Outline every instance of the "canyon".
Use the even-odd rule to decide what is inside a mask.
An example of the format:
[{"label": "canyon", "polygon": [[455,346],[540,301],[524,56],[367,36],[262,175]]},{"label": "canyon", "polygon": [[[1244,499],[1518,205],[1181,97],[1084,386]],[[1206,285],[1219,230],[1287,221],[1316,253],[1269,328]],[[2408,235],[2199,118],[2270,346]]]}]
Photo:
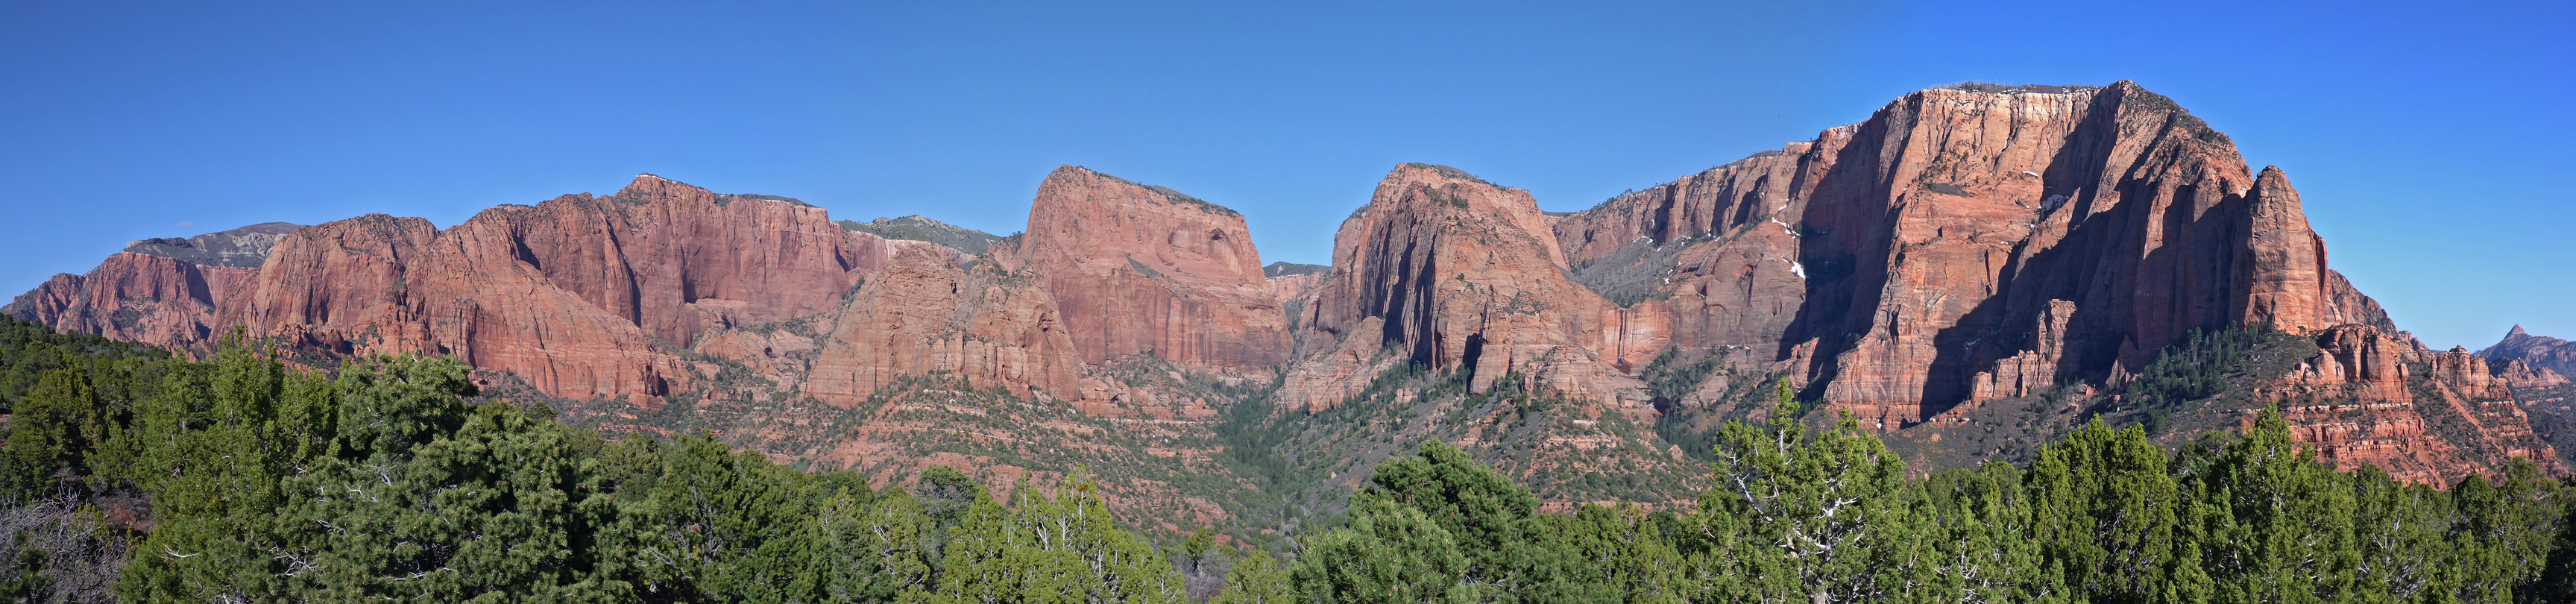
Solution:
[{"label": "canyon", "polygon": [[[1912,92],[1850,125],[1570,212],[1544,212],[1531,194],[1440,164],[1398,164],[1334,233],[1331,265],[1264,264],[1240,212],[1177,191],[1064,165],[1039,182],[1023,233],[1001,238],[918,217],[841,222],[795,198],[719,194],[648,173],[608,196],[581,194],[489,209],[445,230],[419,219],[372,215],[308,226],[273,223],[185,239],[141,240],[84,275],[58,275],[0,310],[56,329],[200,351],[238,331],[314,368],[369,354],[448,354],[474,365],[487,399],[546,404],[568,421],[619,434],[703,431],[801,467],[858,469],[883,484],[944,464],[997,483],[1052,484],[1080,471],[1110,478],[1116,506],[1154,511],[1171,524],[1278,521],[1324,509],[1367,467],[1428,437],[1447,440],[1537,488],[1552,506],[1687,493],[1715,424],[1769,415],[1772,385],[1785,383],[1815,422],[1846,416],[1883,435],[1920,470],[2003,460],[2093,417],[2151,426],[2170,444],[2277,406],[2324,459],[2434,485],[2526,460],[2563,474],[2576,429],[2567,399],[2576,345],[2516,331],[2485,352],[2426,350],[2335,269],[2286,172],[2248,166],[2231,140],[2169,99],[2126,81],[2099,87],[1945,87]],[[2162,377],[2188,370],[2224,376],[2225,388],[2161,391]],[[2183,362],[2240,339],[2218,366]]]}]

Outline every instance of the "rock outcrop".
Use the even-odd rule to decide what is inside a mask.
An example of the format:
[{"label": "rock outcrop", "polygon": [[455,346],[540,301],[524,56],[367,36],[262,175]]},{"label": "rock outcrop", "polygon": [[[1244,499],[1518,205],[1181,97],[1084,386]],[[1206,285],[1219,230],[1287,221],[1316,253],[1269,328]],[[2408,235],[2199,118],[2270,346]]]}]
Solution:
[{"label": "rock outcrop", "polygon": [[[56,327],[172,346],[201,345],[224,326],[244,325],[251,334],[320,353],[451,353],[479,368],[513,373],[540,392],[571,399],[664,396],[713,371],[682,361],[680,352],[707,330],[783,321],[832,311],[864,274],[884,265],[899,245],[833,225],[822,210],[785,198],[723,195],[646,174],[613,196],[569,195],[534,206],[500,206],[443,232],[423,219],[371,215],[291,230],[276,240],[256,269],[201,268],[150,293],[122,283],[100,295],[208,307],[189,327],[133,331],[83,317],[101,313],[50,311],[39,301],[21,315]],[[138,254],[122,254],[103,269],[152,260]],[[47,299],[66,299],[58,292],[96,278],[37,292]]]},{"label": "rock outcrop", "polygon": [[1193,366],[1233,370],[1266,369],[1284,362],[1288,352],[1285,316],[1269,286],[1241,214],[1163,187],[1142,185],[1075,166],[1059,167],[1041,184],[1031,210],[1028,229],[1014,247],[997,254],[1003,270],[1031,275],[1054,299],[1082,361],[1102,365],[1131,355],[1148,354]]},{"label": "rock outcrop", "polygon": [[[1625,463],[1676,480],[1690,464],[1673,434],[1706,430],[1785,380],[1808,399],[1890,431],[2118,408],[2116,391],[2196,333],[2236,330],[2285,347],[2237,400],[2284,405],[2301,435],[2339,462],[2375,464],[2424,483],[2520,458],[2556,459],[2551,441],[2576,430],[2536,429],[2526,411],[2565,411],[2576,346],[2519,330],[2481,353],[2425,351],[2331,266],[2284,171],[2248,167],[2230,139],[2165,98],[2123,81],[2106,87],[1942,88],[1907,94],[1857,123],[1566,214],[1542,212],[1530,195],[1442,165],[1399,164],[1335,233],[1332,267],[1261,263],[1241,214],[1172,190],[1065,165],[1038,186],[1024,234],[999,238],[918,217],[835,223],[822,210],[785,197],[720,194],[645,174],[615,194],[495,207],[444,231],[421,219],[371,215],[306,227],[273,223],[191,238],[142,240],[85,275],[58,275],[4,310],[60,329],[173,346],[200,346],[239,325],[250,334],[318,355],[445,353],[574,406],[567,413],[639,431],[732,425],[746,444],[788,458],[867,467],[880,478],[955,459],[1039,477],[1031,456],[1052,448],[1163,467],[1155,481],[1214,471],[1215,423],[1230,403],[1281,375],[1268,421],[1365,421],[1291,431],[1319,452],[1387,435],[1453,439],[1473,451],[1548,450],[1512,461],[1517,472],[1579,472]],[[1941,451],[1980,456],[2004,450],[1981,437]],[[2201,426],[2225,424],[2245,409],[2204,407]]]},{"label": "rock outcrop", "polygon": [[1894,429],[1969,402],[2071,380],[2101,382],[2120,369],[2134,370],[2192,331],[2263,325],[2300,333],[2347,323],[2385,323],[2376,306],[2326,269],[2323,243],[2306,225],[2297,196],[2280,170],[2249,171],[2228,139],[2163,97],[2126,82],[2102,88],[1920,91],[1892,103],[1862,123],[1827,130],[1816,138],[1619,198],[1559,221],[1554,228],[1579,266],[1617,259],[1620,247],[1681,245],[1663,290],[1639,307],[1662,307],[1674,346],[1766,349],[1813,396]]},{"label": "rock outcrop", "polygon": [[2534,369],[2545,370],[2564,376],[2576,375],[2576,343],[2552,337],[2536,336],[2528,333],[2520,325],[2516,325],[2497,343],[2476,353],[2492,362],[2520,361]]},{"label": "rock outcrop", "polygon": [[122,251],[109,257],[86,275],[59,274],[9,303],[1,312],[62,331],[93,334],[124,340],[159,343],[207,341],[229,328],[222,319],[219,304],[257,269],[200,265],[166,257]]},{"label": "rock outcrop", "polygon": [[886,239],[930,242],[971,255],[980,255],[1005,238],[987,233],[956,226],[918,215],[911,215],[898,218],[876,218],[868,222],[844,221],[837,222],[845,229],[874,235]]},{"label": "rock outcrop", "polygon": [[221,306],[226,297],[254,275],[281,237],[301,227],[290,223],[272,222],[184,238],[155,238],[131,242],[123,252],[111,256],[86,275],[59,274],[0,308],[1,313],[47,325],[62,331],[95,334],[123,340],[161,343],[205,341],[229,331]]},{"label": "rock outcrop", "polygon": [[1084,363],[1053,298],[1026,278],[1008,275],[988,260],[960,269],[954,259],[922,246],[898,252],[894,262],[871,277],[847,303],[829,333],[804,387],[806,393],[831,404],[850,406],[904,377],[941,372],[1071,399],[1084,398],[1078,378]]},{"label": "rock outcrop", "polygon": [[[1343,223],[1335,238],[1334,269],[1317,289],[1306,321],[1324,341],[1335,342],[1323,358],[1339,360],[1382,345],[1402,347],[1408,360],[1440,372],[1467,372],[1470,392],[1482,392],[1507,374],[1520,373],[1541,389],[1573,394],[1618,407],[1642,406],[1641,384],[1623,370],[1656,352],[1663,344],[1652,323],[1627,321],[1626,313],[1566,277],[1567,258],[1533,199],[1525,191],[1497,186],[1446,166],[1407,164],[1396,167],[1378,186],[1370,202]],[[1309,382],[1316,371],[1370,378],[1334,362],[1299,368],[1291,383]],[[1283,396],[1313,401],[1331,398],[1294,388]]]},{"label": "rock outcrop", "polygon": [[130,242],[124,252],[171,258],[202,266],[245,268],[260,266],[275,243],[286,234],[302,226],[290,223],[270,222],[185,238],[156,238]]},{"label": "rock outcrop", "polygon": [[2355,324],[2330,328],[2315,334],[2318,353],[2268,389],[2269,398],[2279,404],[2301,441],[2317,445],[2321,459],[2337,464],[2378,466],[2404,481],[2443,485],[2465,472],[2491,473],[2512,458],[2531,458],[2553,473],[2565,472],[2554,446],[2537,434],[2509,379],[2491,368],[2484,358],[2459,348],[2439,353],[2421,350],[2374,327]]}]

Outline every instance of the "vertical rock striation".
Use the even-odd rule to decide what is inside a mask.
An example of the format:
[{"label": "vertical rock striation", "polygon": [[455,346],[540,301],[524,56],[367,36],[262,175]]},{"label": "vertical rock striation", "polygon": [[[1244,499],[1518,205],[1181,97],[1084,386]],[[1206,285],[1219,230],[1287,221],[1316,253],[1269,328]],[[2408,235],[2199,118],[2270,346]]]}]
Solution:
[{"label": "vertical rock striation", "polygon": [[1055,299],[1082,361],[1097,364],[1146,353],[1190,365],[1236,370],[1269,368],[1287,359],[1286,323],[1276,295],[1271,291],[1241,214],[1163,187],[1138,184],[1076,166],[1062,166],[1039,186],[1024,237],[998,257],[1006,270],[1032,274]]}]

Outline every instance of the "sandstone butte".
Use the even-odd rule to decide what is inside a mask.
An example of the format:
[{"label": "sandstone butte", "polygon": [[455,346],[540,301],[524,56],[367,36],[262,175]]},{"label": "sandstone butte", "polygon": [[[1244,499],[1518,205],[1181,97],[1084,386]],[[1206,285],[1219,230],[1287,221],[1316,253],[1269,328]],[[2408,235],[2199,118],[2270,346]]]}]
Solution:
[{"label": "sandstone butte", "polygon": [[[1981,404],[2121,382],[2196,331],[2265,327],[2312,340],[2321,352],[2264,387],[2331,460],[2378,465],[2425,483],[2530,456],[2557,470],[2557,454],[2526,418],[2523,391],[2562,386],[2572,347],[2520,333],[2482,355],[2424,350],[2336,271],[2283,171],[2250,169],[2229,139],[2166,98],[2124,81],[2105,87],[1940,88],[1911,93],[1856,123],[1571,213],[1544,213],[1530,195],[1442,165],[1400,164],[1336,232],[1330,271],[1266,277],[1241,214],[1187,195],[1067,165],[1038,186],[1025,233],[977,254],[844,230],[819,209],[787,198],[719,194],[646,174],[612,196],[569,195],[532,206],[497,206],[444,231],[420,219],[372,215],[256,236],[224,235],[224,253],[181,254],[165,241],[115,255],[87,275],[60,275],[6,306],[7,313],[61,329],[178,347],[202,346],[232,328],[324,357],[385,352],[449,354],[591,413],[634,417],[674,400],[739,403],[752,415],[796,399],[856,410],[916,376],[948,374],[1096,416],[1207,423],[1215,403],[1117,376],[1110,368],[1143,357],[1239,383],[1282,379],[1273,399],[1290,413],[1329,410],[1406,363],[1466,377],[1469,391],[1542,390],[1587,402],[1581,413],[1649,420],[1710,401],[1658,399],[1639,378],[1665,352],[1715,353],[1725,366],[1700,387],[1749,375],[1784,378],[1810,399],[1889,431],[1959,422]],[[844,442],[835,462],[906,432],[811,435]],[[2467,420],[2469,439],[2429,436],[2424,413]],[[766,383],[726,377],[739,368]]]}]

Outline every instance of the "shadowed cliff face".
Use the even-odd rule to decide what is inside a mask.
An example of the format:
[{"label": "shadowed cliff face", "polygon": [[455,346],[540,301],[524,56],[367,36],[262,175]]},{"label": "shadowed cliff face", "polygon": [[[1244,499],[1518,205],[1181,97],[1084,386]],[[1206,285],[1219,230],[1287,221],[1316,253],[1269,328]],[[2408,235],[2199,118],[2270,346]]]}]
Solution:
[{"label": "shadowed cliff face", "polygon": [[1825,131],[1816,138],[1616,199],[1562,220],[1552,227],[1578,265],[1614,257],[1621,246],[1684,244],[1659,300],[1641,302],[1639,315],[1667,322],[1671,342],[1682,347],[1738,346],[1766,352],[1812,395],[1893,428],[1930,418],[1965,403],[2029,389],[1994,385],[2102,379],[2136,368],[2191,331],[2265,325],[2298,333],[2346,323],[2385,323],[2375,306],[2326,269],[2324,245],[2308,228],[2294,190],[2278,169],[2249,172],[2229,140],[2163,97],[2125,83],[2065,92],[1923,90],[1887,105],[1865,122]]}]

